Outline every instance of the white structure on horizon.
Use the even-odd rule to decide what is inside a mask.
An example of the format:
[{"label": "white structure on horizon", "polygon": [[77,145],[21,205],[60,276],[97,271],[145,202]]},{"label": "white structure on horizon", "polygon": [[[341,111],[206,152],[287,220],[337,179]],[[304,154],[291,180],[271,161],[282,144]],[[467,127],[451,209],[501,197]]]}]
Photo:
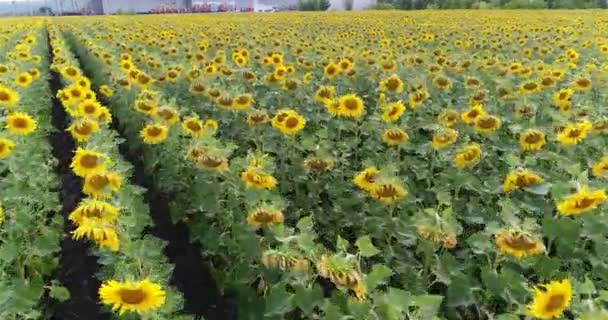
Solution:
[{"label": "white structure on horizon", "polygon": [[[352,10],[362,10],[376,4],[378,2],[375,0],[351,0],[352,2]],[[346,1],[344,0],[330,0],[330,6],[329,11],[341,11],[346,10]]]}]

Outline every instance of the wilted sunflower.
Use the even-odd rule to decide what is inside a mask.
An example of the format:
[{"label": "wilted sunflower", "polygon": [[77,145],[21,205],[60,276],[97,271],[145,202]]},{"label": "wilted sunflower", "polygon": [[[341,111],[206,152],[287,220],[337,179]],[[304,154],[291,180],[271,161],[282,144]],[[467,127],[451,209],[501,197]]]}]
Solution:
[{"label": "wilted sunflower", "polygon": [[69,216],[69,219],[77,226],[84,224],[86,220],[94,219],[99,220],[99,223],[105,223],[109,224],[114,222],[117,217],[119,212],[118,208],[107,202],[92,199],[88,199],[82,201],[77,208],[72,211]]},{"label": "wilted sunflower", "polygon": [[497,233],[495,240],[496,245],[499,251],[502,253],[510,255],[520,259],[525,257],[539,255],[545,250],[542,240],[539,239],[527,233],[511,230],[504,230]]},{"label": "wilted sunflower", "polygon": [[430,225],[422,224],[417,224],[416,229],[417,233],[422,237],[439,245],[446,249],[452,249],[457,245],[458,241],[456,235],[452,232],[446,231],[439,227]]},{"label": "wilted sunflower", "polygon": [[82,221],[72,233],[72,239],[78,240],[85,238],[95,241],[101,248],[106,247],[114,252],[118,251],[120,243],[116,232],[113,225],[104,222],[104,221],[97,219],[87,219]]},{"label": "wilted sunflower", "polygon": [[474,104],[470,109],[466,111],[461,114],[461,119],[467,124],[474,124],[477,119],[478,118],[482,116],[486,115],[486,112],[481,104]]},{"label": "wilted sunflower", "polygon": [[304,159],[303,165],[306,171],[312,173],[324,173],[330,171],[334,168],[335,163],[333,159],[329,157],[323,157],[311,156]]},{"label": "wilted sunflower", "polygon": [[362,171],[357,174],[353,179],[353,183],[358,187],[363,190],[370,192],[374,189],[375,183],[382,172],[375,167],[367,167]]},{"label": "wilted sunflower", "polygon": [[320,276],[328,279],[337,286],[345,287],[351,290],[357,299],[362,300],[366,298],[367,294],[367,290],[360,274],[350,261],[348,261],[342,257],[335,255],[331,256],[323,255],[316,263],[316,268]]},{"label": "wilted sunflower", "polygon": [[578,123],[569,124],[558,134],[556,138],[559,143],[563,145],[575,145],[581,142],[587,137],[588,133],[592,127],[592,123],[586,120]]},{"label": "wilted sunflower", "polygon": [[277,224],[283,223],[284,219],[283,213],[279,210],[271,206],[265,205],[261,205],[248,213],[247,219],[247,223],[251,226],[257,228]]},{"label": "wilted sunflower", "polygon": [[10,155],[15,145],[14,142],[6,138],[0,138],[0,159],[4,159]]},{"label": "wilted sunflower", "polygon": [[148,124],[140,131],[140,135],[143,139],[144,143],[149,144],[157,144],[161,143],[165,141],[168,135],[169,128],[167,126],[160,124]]},{"label": "wilted sunflower", "polygon": [[247,189],[253,187],[260,189],[273,189],[276,185],[277,181],[273,176],[265,172],[261,169],[256,167],[249,167],[244,170],[241,175],[241,179],[245,184]]},{"label": "wilted sunflower", "polygon": [[99,173],[105,171],[106,167],[110,161],[109,157],[105,154],[81,148],[78,148],[73,156],[72,161],[70,167],[74,172],[77,176],[84,177],[94,173]]},{"label": "wilted sunflower", "polygon": [[389,77],[385,79],[380,82],[380,91],[383,92],[389,91],[391,92],[400,93],[402,92],[404,88],[404,84],[402,80],[400,79],[398,75],[394,74]]},{"label": "wilted sunflower", "polygon": [[111,197],[112,193],[117,192],[120,188],[122,180],[121,176],[115,172],[102,172],[100,173],[96,173],[90,174],[85,177],[85,181],[83,187],[83,192],[88,195],[94,198],[106,198]]},{"label": "wilted sunflower", "polygon": [[37,127],[37,123],[32,117],[25,113],[15,112],[8,115],[6,128],[8,129],[10,133],[17,135],[28,135],[35,131]]},{"label": "wilted sunflower", "polygon": [[228,159],[222,156],[217,156],[204,153],[197,157],[197,163],[200,167],[214,171],[222,173],[228,170]]},{"label": "wilted sunflower", "polygon": [[460,149],[457,153],[454,159],[454,164],[460,168],[471,167],[477,164],[481,157],[481,148],[479,144],[473,143]]},{"label": "wilted sunflower", "polygon": [[363,100],[355,94],[350,94],[342,96],[338,99],[339,102],[338,115],[349,118],[360,118],[365,111]]},{"label": "wilted sunflower", "polygon": [[383,134],[383,142],[390,146],[396,146],[408,141],[409,140],[409,136],[406,132],[401,129],[397,128],[393,128],[395,129],[386,129]]},{"label": "wilted sunflower", "polygon": [[598,177],[607,177],[608,175],[608,157],[603,157],[600,161],[593,164],[592,168],[592,172],[593,176]]},{"label": "wilted sunflower", "polygon": [[18,102],[20,99],[18,93],[8,88],[0,86],[0,105],[6,105],[11,106]]},{"label": "wilted sunflower", "polygon": [[487,114],[479,116],[475,119],[475,131],[484,134],[489,134],[497,130],[501,127],[501,120],[497,117],[490,115]]},{"label": "wilted sunflower", "polygon": [[400,100],[398,101],[389,103],[384,105],[383,108],[383,112],[381,116],[381,118],[384,122],[391,123],[396,121],[400,119],[401,116],[405,110],[405,106]]},{"label": "wilted sunflower", "polygon": [[608,198],[604,189],[590,190],[588,186],[582,185],[577,192],[567,197],[563,200],[557,203],[557,209],[560,214],[568,216],[571,215],[578,215],[593,210],[603,203]]},{"label": "wilted sunflower", "polygon": [[539,285],[534,288],[534,297],[532,302],[528,306],[528,311],[531,316],[541,319],[551,319],[560,317],[570,304],[572,297],[572,286],[568,278],[560,281],[552,281],[548,284]]},{"label": "wilted sunflower", "polygon": [[99,289],[99,296],[102,303],[111,306],[113,311],[118,311],[121,316],[126,312],[135,312],[139,314],[144,314],[152,310],[157,309],[165,303],[165,299],[166,293],[159,284],[154,283],[148,279],[135,282],[131,281],[120,282],[113,280],[105,281]]},{"label": "wilted sunflower", "polygon": [[81,142],[87,141],[91,135],[99,130],[99,124],[95,120],[83,118],[75,120],[67,129],[76,141]]},{"label": "wilted sunflower", "polygon": [[309,261],[299,255],[285,254],[281,252],[274,250],[267,250],[263,252],[261,260],[262,264],[267,268],[274,268],[279,269],[283,271],[302,272],[309,270],[310,266]]},{"label": "wilted sunflower", "polygon": [[542,131],[535,129],[528,129],[521,134],[519,140],[520,147],[524,150],[529,151],[536,151],[541,150],[546,143],[545,135]]},{"label": "wilted sunflower", "polygon": [[232,109],[235,103],[235,99],[232,98],[228,93],[224,92],[220,97],[216,98],[216,104],[222,108],[227,109]]},{"label": "wilted sunflower", "polygon": [[507,193],[516,190],[528,187],[534,185],[539,184],[544,182],[544,179],[535,173],[529,170],[517,170],[509,173],[506,178],[503,185],[503,190]]},{"label": "wilted sunflower", "polygon": [[408,194],[404,187],[400,184],[394,181],[388,180],[379,180],[375,182],[373,187],[370,193],[373,198],[387,204],[391,203],[404,197]]},{"label": "wilted sunflower", "polygon": [[446,128],[446,129],[439,133],[434,134],[432,138],[432,145],[433,149],[438,150],[442,149],[456,142],[458,138],[459,134],[456,130],[450,128]]}]

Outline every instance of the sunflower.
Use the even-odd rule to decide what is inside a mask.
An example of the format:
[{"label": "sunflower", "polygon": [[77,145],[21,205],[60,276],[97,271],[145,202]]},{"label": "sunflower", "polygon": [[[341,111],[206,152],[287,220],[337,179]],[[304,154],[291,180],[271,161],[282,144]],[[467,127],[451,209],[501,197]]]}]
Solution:
[{"label": "sunflower", "polygon": [[574,90],[579,91],[587,91],[591,89],[592,87],[592,82],[590,79],[584,78],[578,78],[574,80],[573,80],[571,84],[571,86]]},{"label": "sunflower", "polygon": [[225,93],[216,99],[216,103],[221,107],[225,109],[230,109],[234,106],[235,100],[227,93]]},{"label": "sunflower", "polygon": [[374,189],[375,183],[377,179],[382,172],[375,167],[367,167],[362,171],[357,174],[353,179],[353,183],[358,187],[363,190],[370,192]]},{"label": "sunflower", "polygon": [[112,116],[108,108],[102,106],[100,109],[100,113],[97,119],[98,120],[103,123],[107,124],[111,122],[112,120]]},{"label": "sunflower", "polygon": [[283,213],[279,210],[271,206],[262,205],[249,212],[247,218],[247,222],[251,227],[257,228],[270,225],[279,224],[283,223],[284,219]]},{"label": "sunflower", "polygon": [[295,111],[290,109],[283,109],[278,111],[280,112],[272,119],[273,127],[277,128],[280,132],[286,135],[294,135],[301,131],[305,126],[306,120],[299,114]]},{"label": "sunflower", "polygon": [[494,116],[488,114],[477,117],[475,121],[475,131],[484,134],[489,134],[497,130],[501,127],[501,120]]},{"label": "sunflower", "polygon": [[560,317],[570,304],[572,297],[572,286],[568,278],[560,281],[552,281],[548,284],[539,285],[534,288],[534,297],[532,302],[528,306],[528,311],[531,316],[541,319],[551,319]]},{"label": "sunflower", "polygon": [[18,93],[8,88],[0,86],[0,105],[6,105],[11,106],[18,102],[20,98]]},{"label": "sunflower", "polygon": [[404,88],[404,84],[402,80],[400,79],[398,75],[394,74],[389,77],[385,79],[380,82],[380,87],[379,87],[381,92],[392,91],[390,92],[400,93],[402,92]]},{"label": "sunflower", "polygon": [[167,126],[160,124],[148,124],[140,131],[140,135],[143,139],[144,143],[149,144],[157,144],[161,143],[167,139],[168,133],[169,130]]},{"label": "sunflower", "polygon": [[246,109],[250,107],[254,102],[253,96],[250,94],[241,94],[234,99],[233,108],[233,109],[241,111]]},{"label": "sunflower", "polygon": [[451,109],[445,109],[437,116],[437,120],[442,126],[450,128],[454,126],[458,121],[459,117],[459,113],[455,110]]},{"label": "sunflower", "polygon": [[334,99],[335,93],[335,87],[333,86],[322,86],[315,92],[314,99],[315,101],[323,104]]},{"label": "sunflower", "polygon": [[95,198],[106,198],[111,197],[112,193],[117,192],[120,188],[122,180],[121,176],[115,172],[102,172],[100,173],[96,173],[90,174],[85,177],[85,181],[83,187],[83,192],[86,194]]},{"label": "sunflower", "polygon": [[249,126],[257,126],[266,123],[270,120],[268,115],[266,111],[262,110],[255,110],[255,111],[249,114],[248,113],[247,119],[246,121]]},{"label": "sunflower", "polygon": [[77,226],[86,223],[87,220],[96,219],[100,223],[104,223],[109,224],[115,221],[119,212],[118,208],[107,202],[93,199],[83,200],[70,214],[69,219]]},{"label": "sunflower", "polygon": [[99,130],[99,124],[94,120],[82,118],[75,121],[67,129],[72,135],[72,136],[76,141],[81,142],[87,141],[91,135]]},{"label": "sunflower", "polygon": [[592,123],[586,120],[578,123],[569,124],[558,134],[556,138],[559,143],[563,145],[576,145],[582,141],[586,138],[588,133],[592,127]]},{"label": "sunflower", "polygon": [[80,102],[77,107],[78,111],[78,114],[82,116],[86,116],[92,118],[97,118],[100,116],[101,112],[101,105],[99,102],[92,100],[85,100],[81,102]]},{"label": "sunflower", "polygon": [[442,149],[450,145],[451,145],[457,141],[459,134],[456,130],[449,128],[444,129],[441,133],[435,134],[433,135],[432,140],[432,145],[433,149],[438,150]]},{"label": "sunflower", "polygon": [[414,110],[419,106],[428,98],[429,98],[429,94],[427,90],[425,89],[417,89],[409,94],[408,97],[408,102],[411,109]]},{"label": "sunflower", "polygon": [[323,255],[316,263],[316,268],[320,276],[328,279],[337,286],[343,287],[352,291],[357,299],[362,300],[366,298],[367,290],[361,275],[357,270],[357,267],[352,265],[353,264],[340,256],[335,255],[331,256]]},{"label": "sunflower", "polygon": [[158,108],[155,101],[148,99],[137,99],[134,106],[136,111],[147,115],[154,116],[156,113]]},{"label": "sunflower", "polygon": [[78,68],[71,66],[67,66],[63,68],[62,68],[60,72],[62,76],[70,80],[74,80],[81,76],[80,70]]},{"label": "sunflower", "polygon": [[365,111],[363,100],[355,94],[349,94],[340,97],[338,101],[339,103],[338,111],[338,115],[341,116],[351,118],[360,118]]},{"label": "sunflower", "polygon": [[146,278],[146,279],[137,282],[129,281],[121,282],[113,280],[105,281],[99,289],[99,296],[102,303],[111,306],[114,311],[118,311],[121,316],[126,312],[135,312],[141,315],[146,313],[152,310],[160,308],[165,302],[165,298],[166,294],[160,285],[153,282]]},{"label": "sunflower", "polygon": [[10,133],[18,135],[28,135],[34,131],[35,131],[37,127],[37,123],[32,117],[25,113],[15,112],[8,115],[7,119],[7,123],[6,127],[7,127]]},{"label": "sunflower", "polygon": [[204,132],[204,124],[202,121],[195,117],[190,117],[185,119],[182,123],[182,127],[183,131],[193,137],[199,137],[203,136]]},{"label": "sunflower", "polygon": [[572,104],[571,101],[574,91],[571,89],[560,89],[559,91],[554,94],[552,100],[554,105],[563,111],[568,111],[571,107]]},{"label": "sunflower", "polygon": [[101,85],[99,88],[100,93],[107,98],[111,98],[113,96],[114,92],[108,85]]},{"label": "sunflower", "polygon": [[330,63],[325,66],[323,72],[324,76],[328,78],[328,79],[332,79],[336,77],[340,72],[340,70],[339,66],[333,63]]},{"label": "sunflower", "polygon": [[14,148],[15,144],[11,140],[4,138],[0,138],[0,159],[3,159],[7,157],[12,153],[12,149]]},{"label": "sunflower", "polygon": [[461,119],[467,124],[474,124],[478,117],[480,117],[486,115],[486,112],[481,104],[474,104],[470,109],[462,113],[461,114]]},{"label": "sunflower", "polygon": [[80,76],[82,77],[78,77],[74,82],[75,83],[79,86],[85,89],[89,89],[91,88],[91,84],[90,80],[86,77],[84,76]]},{"label": "sunflower", "polygon": [[473,143],[460,149],[457,153],[454,159],[454,164],[460,168],[471,167],[477,164],[481,157],[481,148],[479,144]]},{"label": "sunflower", "polygon": [[452,83],[450,79],[446,77],[442,76],[438,76],[433,79],[433,83],[435,87],[441,90],[445,91],[449,90],[452,86]]},{"label": "sunflower", "polygon": [[527,233],[511,230],[503,230],[498,232],[495,238],[495,243],[499,251],[502,253],[510,255],[520,259],[525,257],[539,255],[545,250],[542,240],[539,239]]},{"label": "sunflower", "polygon": [[310,268],[310,262],[301,256],[297,255],[285,254],[281,252],[274,250],[267,250],[262,253],[261,263],[267,268],[272,269],[279,269],[283,271],[302,272],[308,271]]},{"label": "sunflower", "polygon": [[334,159],[327,157],[309,157],[304,160],[303,165],[306,171],[310,173],[324,173],[330,171],[334,168],[335,164]]},{"label": "sunflower", "polygon": [[519,91],[522,94],[531,94],[536,93],[540,91],[541,87],[538,83],[534,82],[527,82],[520,86]]},{"label": "sunflower", "polygon": [[372,197],[386,204],[391,203],[404,197],[407,195],[407,191],[400,184],[393,181],[385,180],[380,180],[375,182],[373,188],[369,191]]},{"label": "sunflower", "polygon": [[259,168],[250,166],[246,170],[241,173],[241,179],[245,184],[247,189],[254,187],[260,189],[273,189],[276,185],[277,181],[273,176],[265,172]]},{"label": "sunflower", "polygon": [[536,129],[528,129],[521,134],[519,140],[520,148],[527,151],[537,151],[541,150],[546,143],[545,133]]},{"label": "sunflower", "polygon": [[76,175],[81,177],[85,177],[91,174],[103,172],[110,161],[109,157],[106,155],[95,151],[78,148],[73,158],[70,166]]},{"label": "sunflower", "polygon": [[214,171],[222,173],[228,170],[228,161],[225,157],[221,156],[214,156],[207,154],[203,152],[202,154],[197,157],[196,162],[200,167]]},{"label": "sunflower", "polygon": [[571,215],[578,215],[587,212],[596,208],[604,202],[608,198],[604,189],[590,190],[588,186],[582,185],[577,192],[569,196],[563,200],[557,203],[557,209],[560,214],[568,216]]},{"label": "sunflower", "polygon": [[399,120],[401,116],[405,110],[405,106],[400,100],[398,101],[386,104],[383,106],[383,110],[384,110],[381,116],[381,119],[386,122],[389,123],[395,122],[395,121]]},{"label": "sunflower", "polygon": [[506,178],[503,185],[503,190],[507,193],[516,190],[528,187],[534,185],[539,184],[544,182],[544,179],[535,173],[529,170],[518,170],[509,173]]},{"label": "sunflower", "polygon": [[26,72],[19,74],[15,79],[15,84],[16,84],[21,87],[27,87],[32,83],[33,79],[33,77],[27,72]]},{"label": "sunflower", "polygon": [[603,157],[600,161],[593,164],[592,168],[592,172],[593,176],[598,177],[607,177],[608,175],[608,157]]},{"label": "sunflower", "polygon": [[388,129],[384,131],[383,136],[383,140],[387,145],[392,146],[396,146],[408,141],[409,137],[407,133],[401,129],[396,128],[394,129]]},{"label": "sunflower", "polygon": [[72,233],[72,239],[79,240],[84,238],[95,241],[101,247],[108,247],[112,251],[116,252],[119,248],[119,240],[112,224],[109,224],[100,219],[84,219]]}]

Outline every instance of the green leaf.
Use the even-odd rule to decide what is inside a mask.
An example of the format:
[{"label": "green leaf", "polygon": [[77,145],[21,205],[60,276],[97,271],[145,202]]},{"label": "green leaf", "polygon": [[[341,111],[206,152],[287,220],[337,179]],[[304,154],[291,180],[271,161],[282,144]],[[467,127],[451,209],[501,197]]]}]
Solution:
[{"label": "green leaf", "polygon": [[374,246],[369,236],[362,236],[356,240],[356,245],[359,249],[359,253],[364,257],[371,257],[381,252],[381,251]]},{"label": "green leaf", "polygon": [[496,320],[519,320],[520,318],[519,316],[512,314],[500,314],[502,315],[497,316]]},{"label": "green leaf", "polygon": [[65,287],[57,284],[53,284],[50,288],[50,292],[49,293],[50,297],[51,297],[61,302],[62,302],[66,301],[70,299],[70,294],[69,290]]},{"label": "green leaf", "polygon": [[443,296],[435,295],[419,295],[414,297],[414,303],[419,309],[418,313],[421,319],[425,317],[432,317],[436,316],[440,306],[443,300]]},{"label": "green leaf", "polygon": [[382,280],[389,278],[392,274],[392,270],[388,267],[382,264],[376,264],[372,267],[372,271],[366,276],[365,281],[367,286],[370,290],[376,287],[384,281]]},{"label": "green leaf", "polygon": [[337,245],[336,245],[338,250],[343,252],[347,252],[349,247],[350,247],[350,243],[346,240],[340,236],[338,236],[337,239]]},{"label": "green leaf", "polygon": [[544,195],[542,196],[549,194],[549,192],[551,188],[552,185],[548,183],[545,183],[541,184],[535,185],[525,188],[525,191],[538,195]]},{"label": "green leaf", "polygon": [[470,305],[476,303],[473,291],[475,287],[470,278],[464,275],[452,279],[450,284],[447,289],[447,303],[451,306],[457,306]]}]

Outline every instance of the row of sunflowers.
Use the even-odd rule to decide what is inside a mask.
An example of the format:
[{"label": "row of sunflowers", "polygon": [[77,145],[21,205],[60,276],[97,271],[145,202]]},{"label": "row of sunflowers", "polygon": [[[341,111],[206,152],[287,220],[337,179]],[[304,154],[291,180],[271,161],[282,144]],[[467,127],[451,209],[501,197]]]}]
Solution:
[{"label": "row of sunflowers", "polygon": [[97,87],[114,92],[109,104],[130,146],[142,152],[147,174],[155,179],[156,187],[172,197],[172,218],[188,222],[193,238],[213,264],[217,280],[237,301],[240,317],[247,319],[296,317],[336,319],[347,316],[358,319],[481,319],[558,318],[597,319],[605,317],[608,259],[603,253],[607,236],[605,179],[608,169],[606,154],[608,53],[607,25],[604,12],[388,12],[250,15],[119,17],[62,20],[57,26],[70,42]]},{"label": "row of sunflowers", "polygon": [[182,319],[181,311],[182,295],[168,284],[174,267],[163,254],[164,242],[144,231],[152,226],[148,205],[144,199],[144,189],[129,182],[132,173],[132,167],[119,152],[118,146],[121,140],[118,134],[110,127],[112,112],[100,103],[113,95],[111,90],[101,90],[98,96],[57,27],[49,24],[48,30],[53,57],[50,69],[60,75],[62,88],[55,93],[70,120],[66,129],[76,143],[70,167],[74,174],[82,179],[82,192],[84,196],[68,217],[73,227],[71,235],[75,240],[88,241],[97,245],[91,250],[101,267],[96,275],[102,283],[98,290],[99,302],[114,311],[113,316],[119,318],[125,314],[130,317],[144,313],[147,319]]},{"label": "row of sunflowers", "polygon": [[0,241],[0,318],[9,320],[18,319],[40,319],[46,311],[41,303],[49,297],[60,300],[66,298],[65,289],[54,278],[54,272],[58,265],[58,255],[64,225],[63,218],[57,212],[59,207],[58,180],[54,171],[55,161],[48,138],[52,131],[50,103],[51,94],[46,78],[48,74],[48,48],[43,21],[39,20],[4,19],[0,29],[0,119],[2,128],[0,134]]}]

